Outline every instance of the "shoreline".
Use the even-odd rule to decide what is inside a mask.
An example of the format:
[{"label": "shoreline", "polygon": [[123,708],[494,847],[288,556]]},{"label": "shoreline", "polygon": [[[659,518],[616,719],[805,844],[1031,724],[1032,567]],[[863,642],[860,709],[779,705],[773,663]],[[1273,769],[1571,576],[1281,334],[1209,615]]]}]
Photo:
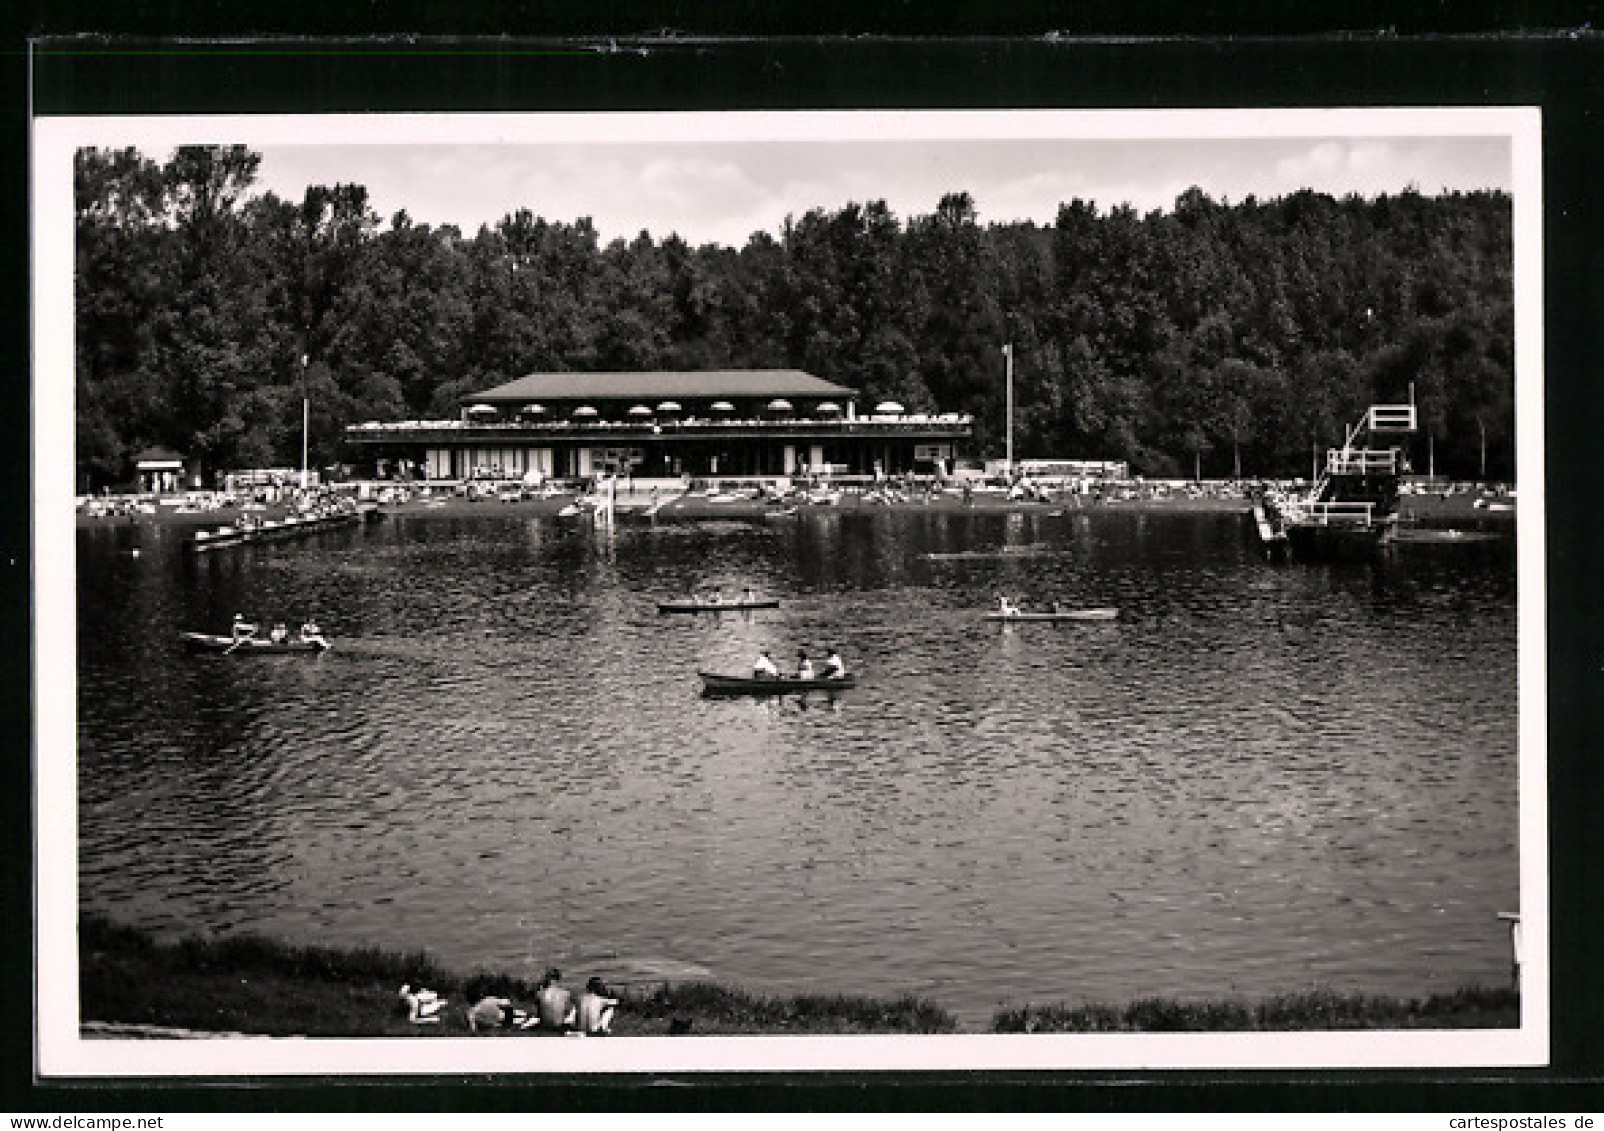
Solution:
[{"label": "shoreline", "polygon": [[[521,979],[483,970],[466,975],[440,968],[426,953],[299,946],[253,934],[162,941],[149,931],[86,914],[79,924],[80,1033],[91,1038],[341,1037],[463,1036],[536,1038],[556,1035],[536,1029],[470,1027],[466,1011],[484,997],[497,997],[530,1011],[537,987]],[[1152,997],[1128,1003],[1032,1004],[998,1009],[987,1028],[965,1031],[941,1005],[909,995],[885,999],[840,995],[764,997],[718,983],[665,981],[609,991],[620,1002],[610,1036],[843,1035],[1270,1032],[1397,1030],[1516,1029],[1520,1023],[1520,998],[1514,989],[1464,986],[1450,992],[1408,999],[1316,988],[1254,999],[1236,996],[1194,1001]],[[433,990],[447,1001],[435,1022],[414,1025],[399,994],[402,985]],[[586,974],[576,970],[562,983],[577,991]]]},{"label": "shoreline", "polygon": [[[968,504],[956,494],[941,494],[926,502],[921,496],[893,502],[870,501],[860,494],[846,494],[835,504],[777,504],[751,498],[716,503],[701,493],[684,495],[665,503],[654,518],[639,513],[652,504],[647,492],[631,493],[619,492],[615,522],[622,524],[707,520],[774,521],[817,515],[922,512],[944,514],[1033,514],[1045,517],[1130,513],[1251,514],[1251,502],[1234,496],[1102,499],[1065,493],[1048,501],[1011,500],[999,493],[977,492]],[[504,502],[493,499],[475,500],[453,494],[377,506],[384,517],[462,517],[466,516],[553,517],[583,494],[565,491],[550,497]],[[235,505],[205,511],[158,505],[154,513],[95,516],[79,508],[76,515],[76,529],[167,527],[194,529],[231,525],[244,513]],[[1448,495],[1410,495],[1402,500],[1400,514],[1425,522],[1468,521],[1499,528],[1514,523],[1518,510],[1494,511],[1477,507],[1474,491]],[[293,510],[286,505],[270,504],[254,513],[265,519],[280,519]]]}]

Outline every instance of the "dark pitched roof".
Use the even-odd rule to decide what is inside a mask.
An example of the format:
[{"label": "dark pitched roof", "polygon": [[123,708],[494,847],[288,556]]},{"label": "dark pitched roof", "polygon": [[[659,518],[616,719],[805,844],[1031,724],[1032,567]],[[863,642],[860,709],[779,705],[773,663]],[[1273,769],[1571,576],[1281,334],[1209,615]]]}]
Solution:
[{"label": "dark pitched roof", "polygon": [[596,372],[533,373],[506,384],[462,397],[461,403],[536,402],[551,400],[660,400],[664,398],[805,397],[845,397],[856,391],[798,370],[706,370],[702,371]]},{"label": "dark pitched roof", "polygon": [[135,454],[134,458],[136,462],[142,463],[149,462],[183,462],[184,456],[163,447],[154,446],[142,450]]}]

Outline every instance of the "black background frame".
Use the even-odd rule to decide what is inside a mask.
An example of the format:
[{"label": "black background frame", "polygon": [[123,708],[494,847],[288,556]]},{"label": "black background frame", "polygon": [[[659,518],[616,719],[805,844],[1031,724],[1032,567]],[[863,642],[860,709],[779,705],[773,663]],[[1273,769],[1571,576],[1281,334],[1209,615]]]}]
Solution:
[{"label": "black background frame", "polygon": [[3,308],[5,418],[16,429],[0,454],[8,520],[0,531],[0,564],[8,581],[0,654],[12,693],[4,698],[0,870],[13,914],[0,942],[0,997],[5,1003],[0,1109],[23,1114],[110,1111],[547,1111],[565,1120],[600,1111],[861,1110],[1574,1112],[1599,1111],[1604,1093],[1604,985],[1601,881],[1604,657],[1598,498],[1604,479],[1604,242],[1598,225],[1604,188],[1604,46],[1579,12],[1535,5],[1424,5],[1404,19],[1381,6],[1302,12],[1297,4],[1223,14],[1213,5],[969,5],[964,12],[907,3],[835,16],[826,4],[799,14],[774,5],[640,5],[578,13],[579,5],[389,6],[379,28],[368,5],[227,6],[135,3],[114,11],[42,2],[5,46],[7,154],[5,248],[28,248],[26,136],[31,116],[105,114],[882,109],[1166,109],[1262,107],[1539,106],[1543,115],[1545,399],[1552,1066],[1521,1070],[750,1074],[661,1074],[624,1078],[325,1078],[317,1080],[36,1082],[34,1069],[32,900],[31,709],[29,482],[28,257],[9,256],[16,300]]}]

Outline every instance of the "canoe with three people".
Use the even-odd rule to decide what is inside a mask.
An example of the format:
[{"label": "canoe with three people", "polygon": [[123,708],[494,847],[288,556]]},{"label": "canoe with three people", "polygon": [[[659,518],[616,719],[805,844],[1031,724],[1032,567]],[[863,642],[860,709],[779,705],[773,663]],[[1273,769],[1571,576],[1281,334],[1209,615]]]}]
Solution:
[{"label": "canoe with three people", "polygon": [[727,600],[720,589],[714,589],[703,595],[694,595],[681,599],[657,602],[659,613],[689,613],[739,611],[779,608],[779,599],[757,597],[748,586],[741,597]]},{"label": "canoe with three people", "polygon": [[1006,596],[1000,596],[998,610],[985,614],[985,619],[995,621],[1060,622],[1110,621],[1117,618],[1119,609],[1106,607],[1070,609],[1055,601],[1051,610],[1041,611],[1027,611]]},{"label": "canoe with three people", "polygon": [[303,623],[297,633],[292,634],[284,622],[277,622],[266,637],[258,636],[257,626],[247,621],[242,614],[236,613],[228,635],[185,632],[180,636],[192,649],[237,655],[308,654],[320,654],[332,647],[316,623],[309,619]]},{"label": "canoe with three people", "polygon": [[778,695],[814,691],[836,691],[855,687],[855,678],[848,671],[837,649],[830,649],[821,666],[816,667],[804,648],[799,650],[797,670],[792,674],[781,673],[768,650],[763,650],[755,661],[751,676],[736,676],[707,672],[698,672],[704,686],[704,693],[720,694]]}]

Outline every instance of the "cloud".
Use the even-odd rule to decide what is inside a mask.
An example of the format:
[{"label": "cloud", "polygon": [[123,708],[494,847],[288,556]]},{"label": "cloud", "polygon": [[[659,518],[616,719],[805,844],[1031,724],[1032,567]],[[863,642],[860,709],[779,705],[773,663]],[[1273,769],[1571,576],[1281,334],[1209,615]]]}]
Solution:
[{"label": "cloud", "polygon": [[658,240],[676,232],[689,242],[742,246],[754,231],[779,232],[786,217],[883,199],[901,222],[933,212],[945,192],[968,191],[983,223],[1027,220],[1050,225],[1062,203],[1078,198],[1094,201],[1103,212],[1125,203],[1142,213],[1171,209],[1176,196],[1195,185],[1217,200],[1238,202],[1251,194],[1265,199],[1311,188],[1336,195],[1475,187],[1508,187],[1508,139],[1486,138],[996,139],[970,137],[947,140],[675,142],[433,145],[429,144],[279,146],[264,150],[262,186],[298,201],[309,184],[356,183],[367,185],[374,209],[386,220],[403,207],[418,223],[456,225],[468,234],[522,208],[555,223],[591,217],[604,242],[649,231]]},{"label": "cloud", "polygon": [[1382,141],[1323,141],[1302,152],[1275,162],[1275,182],[1294,189],[1316,184],[1329,193],[1341,193],[1380,181],[1387,181],[1387,176],[1401,164],[1399,152]]}]

